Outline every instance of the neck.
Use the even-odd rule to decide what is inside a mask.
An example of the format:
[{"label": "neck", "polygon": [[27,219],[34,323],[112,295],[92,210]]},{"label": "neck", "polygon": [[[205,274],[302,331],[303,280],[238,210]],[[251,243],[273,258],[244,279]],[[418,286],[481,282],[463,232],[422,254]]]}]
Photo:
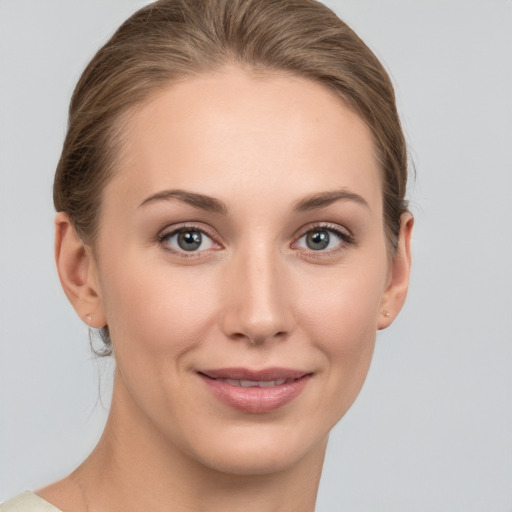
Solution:
[{"label": "neck", "polygon": [[247,512],[276,512],[280,511],[313,512],[326,448],[327,438],[293,466],[277,472],[253,475],[224,473],[205,466],[174,445],[152,426],[147,418],[122,394],[126,392],[116,380],[111,411],[103,436],[93,452],[71,477],[82,490],[89,512],[101,512],[109,510],[121,510],[128,512],[143,510],[162,511],[215,512],[229,510],[243,510]]}]

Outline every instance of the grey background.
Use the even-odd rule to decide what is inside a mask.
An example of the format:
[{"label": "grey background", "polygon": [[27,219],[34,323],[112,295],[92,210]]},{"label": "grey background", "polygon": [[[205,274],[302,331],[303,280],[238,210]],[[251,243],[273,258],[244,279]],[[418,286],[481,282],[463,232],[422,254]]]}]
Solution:
[{"label": "grey background", "polygon": [[[359,512],[512,511],[512,334],[512,0],[453,1],[333,0],[327,2],[361,35],[389,69],[395,83],[404,126],[418,174],[409,191],[416,220],[413,275],[408,303],[394,326],[379,335],[373,366],[359,399],[332,434],[318,500],[318,510]],[[145,2],[134,0],[0,0],[0,502],[27,488],[33,489],[69,473],[93,448],[106,418],[106,408],[98,401],[99,389],[108,406],[110,364],[91,359],[86,329],[65,300],[54,269],[51,184],[65,130],[67,106],[73,86],[87,61],[123,19]]]}]

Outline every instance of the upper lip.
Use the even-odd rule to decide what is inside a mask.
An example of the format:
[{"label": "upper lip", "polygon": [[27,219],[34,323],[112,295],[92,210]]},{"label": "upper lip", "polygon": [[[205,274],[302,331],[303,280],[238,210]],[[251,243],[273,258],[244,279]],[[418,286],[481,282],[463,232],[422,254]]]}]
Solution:
[{"label": "upper lip", "polygon": [[309,374],[310,372],[294,369],[278,367],[274,367],[257,370],[240,367],[232,367],[230,368],[225,368],[201,370],[198,373],[202,374],[210,378],[215,379],[250,380],[248,381],[272,381],[280,379],[297,379]]}]

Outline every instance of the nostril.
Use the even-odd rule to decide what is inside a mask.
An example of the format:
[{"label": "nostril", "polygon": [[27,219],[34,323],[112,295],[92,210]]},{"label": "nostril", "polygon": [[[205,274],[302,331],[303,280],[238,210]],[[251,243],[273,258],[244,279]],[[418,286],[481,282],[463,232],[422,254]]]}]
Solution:
[{"label": "nostril", "polygon": [[265,341],[269,341],[278,339],[282,340],[283,339],[287,336],[287,332],[285,331],[278,331],[273,335],[257,337],[243,336],[247,338],[248,338],[251,344],[255,345],[264,343]]}]

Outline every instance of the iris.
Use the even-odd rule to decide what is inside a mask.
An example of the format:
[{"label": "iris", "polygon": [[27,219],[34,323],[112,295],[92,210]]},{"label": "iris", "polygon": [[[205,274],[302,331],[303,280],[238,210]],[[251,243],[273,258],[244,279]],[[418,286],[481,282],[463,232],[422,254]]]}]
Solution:
[{"label": "iris", "polygon": [[328,232],[324,230],[325,231],[313,231],[307,234],[306,239],[306,244],[309,249],[316,250],[322,250],[326,248],[329,244],[330,240],[330,236]]}]

